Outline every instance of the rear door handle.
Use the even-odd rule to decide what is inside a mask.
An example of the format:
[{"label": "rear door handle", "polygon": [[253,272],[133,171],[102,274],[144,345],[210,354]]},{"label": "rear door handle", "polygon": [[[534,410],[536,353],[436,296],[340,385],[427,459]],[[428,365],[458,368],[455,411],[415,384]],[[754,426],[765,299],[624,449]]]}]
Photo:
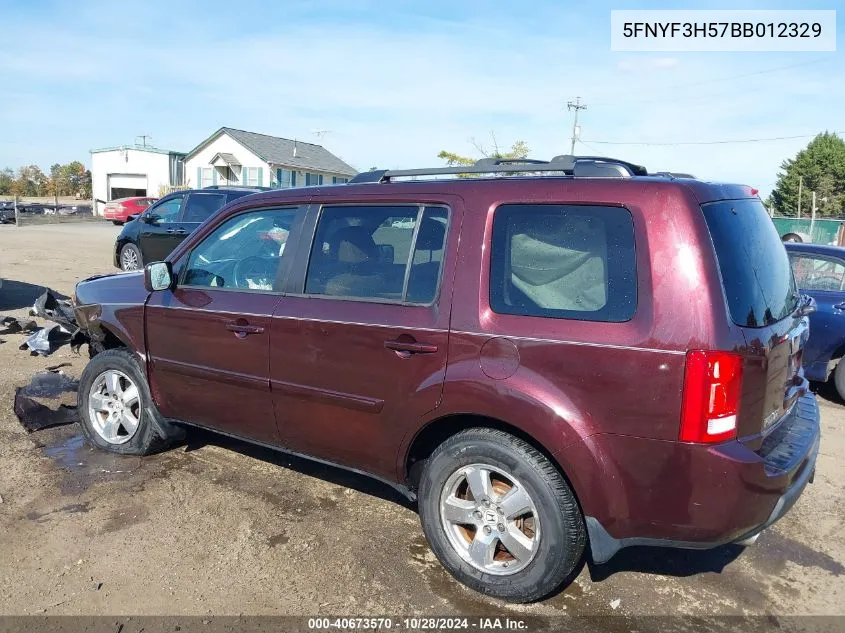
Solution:
[{"label": "rear door handle", "polygon": [[845,302],[840,302],[842,303],[840,303],[836,304],[832,307],[837,310],[845,311]]},{"label": "rear door handle", "polygon": [[398,340],[388,340],[384,342],[384,347],[394,351],[402,358],[407,358],[414,354],[429,354],[438,352],[438,347],[432,344],[402,341]]},{"label": "rear door handle", "polygon": [[239,338],[244,338],[249,334],[259,334],[264,332],[265,328],[261,326],[251,325],[244,319],[239,319],[236,321],[230,321],[225,324],[226,329],[234,333]]},{"label": "rear door handle", "polygon": [[183,235],[187,233],[188,232],[183,229],[167,229],[166,233],[171,234],[176,234]]}]

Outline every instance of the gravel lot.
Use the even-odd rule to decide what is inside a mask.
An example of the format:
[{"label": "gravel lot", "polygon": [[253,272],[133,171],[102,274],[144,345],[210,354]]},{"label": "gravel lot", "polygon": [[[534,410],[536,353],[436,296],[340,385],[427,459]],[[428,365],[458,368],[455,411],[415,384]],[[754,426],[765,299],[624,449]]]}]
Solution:
[{"label": "gravel lot", "polygon": [[[585,566],[575,583],[562,593],[539,604],[517,607],[488,600],[457,584],[439,565],[426,545],[416,513],[389,489],[361,477],[195,431],[185,446],[148,458],[117,457],[95,451],[83,443],[75,425],[27,435],[13,412],[14,387],[26,385],[34,372],[65,361],[72,365],[64,370],[78,377],[87,360],[64,347],[48,358],[32,357],[18,350],[21,334],[0,335],[0,412],[0,614],[284,614],[307,615],[461,614],[492,615],[845,614],[845,491],[845,408],[821,390],[823,438],[816,477],[793,510],[747,550],[734,545],[703,553],[641,548],[625,551],[604,566]],[[104,224],[24,227],[0,226],[0,314],[25,315],[44,284],[69,295],[76,281],[94,273],[112,271],[112,245],[119,228]]]}]

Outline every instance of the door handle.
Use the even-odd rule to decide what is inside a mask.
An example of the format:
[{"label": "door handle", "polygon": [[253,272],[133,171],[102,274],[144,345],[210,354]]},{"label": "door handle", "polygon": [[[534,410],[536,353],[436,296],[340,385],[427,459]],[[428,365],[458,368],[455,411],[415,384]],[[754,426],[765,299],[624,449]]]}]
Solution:
[{"label": "door handle", "polygon": [[182,235],[187,233],[188,232],[183,229],[175,229],[171,228],[166,230],[167,233],[172,235],[173,234],[177,234]]},{"label": "door handle", "polygon": [[840,303],[836,304],[832,307],[837,310],[845,311],[845,302],[840,302],[842,303]]},{"label": "door handle", "polygon": [[230,321],[225,324],[226,329],[234,333],[239,338],[244,338],[249,334],[259,334],[264,332],[265,328],[261,326],[251,325],[244,319],[239,319],[236,321]]},{"label": "door handle", "polygon": [[439,350],[436,345],[424,343],[409,342],[398,340],[388,340],[383,342],[385,348],[395,351],[400,358],[408,358],[413,354],[428,354],[435,353]]}]

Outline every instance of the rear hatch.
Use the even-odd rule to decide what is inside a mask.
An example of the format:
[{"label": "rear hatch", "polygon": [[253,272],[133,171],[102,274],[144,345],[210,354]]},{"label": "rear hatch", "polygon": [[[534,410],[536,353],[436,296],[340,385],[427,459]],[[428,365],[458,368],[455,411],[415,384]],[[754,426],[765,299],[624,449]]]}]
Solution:
[{"label": "rear hatch", "polygon": [[740,329],[745,340],[744,350],[736,350],[746,356],[743,366],[740,407],[737,418],[737,436],[753,443],[774,429],[787,415],[799,397],[806,392],[807,384],[801,369],[802,352],[809,333],[807,317],[802,315],[800,299],[786,251],[762,202],[756,198],[718,201],[701,205],[711,235],[720,270],[731,320]]}]

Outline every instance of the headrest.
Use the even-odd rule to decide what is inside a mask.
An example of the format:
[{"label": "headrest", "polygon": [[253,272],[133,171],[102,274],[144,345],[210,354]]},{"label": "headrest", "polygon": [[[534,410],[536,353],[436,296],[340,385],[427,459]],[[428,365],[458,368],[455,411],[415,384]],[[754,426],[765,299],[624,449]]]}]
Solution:
[{"label": "headrest", "polygon": [[338,230],[334,237],[336,245],[336,252],[337,260],[341,262],[357,264],[372,259],[377,259],[378,254],[376,245],[369,230],[365,227],[351,226]]},{"label": "headrest", "polygon": [[445,236],[445,225],[429,217],[424,219],[419,231],[417,239],[417,249],[422,250],[439,250],[443,248]]}]

